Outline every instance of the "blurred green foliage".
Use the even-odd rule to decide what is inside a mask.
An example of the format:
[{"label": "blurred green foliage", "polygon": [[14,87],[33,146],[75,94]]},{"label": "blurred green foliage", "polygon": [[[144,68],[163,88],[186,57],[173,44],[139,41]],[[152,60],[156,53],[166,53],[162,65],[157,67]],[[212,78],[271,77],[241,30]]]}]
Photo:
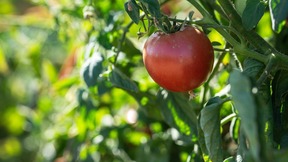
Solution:
[{"label": "blurred green foliage", "polygon": [[[215,29],[204,29],[211,41],[215,43],[215,63],[218,67],[212,78],[203,86],[194,90],[195,96],[191,101],[189,94],[167,92],[155,84],[149,76],[143,66],[141,50],[147,35],[139,39],[137,33],[143,33],[148,24],[144,22],[135,25],[124,10],[125,0],[107,0],[103,1],[91,0],[76,1],[60,0],[0,0],[0,161],[6,162],[39,161],[48,161],[63,162],[67,161],[124,162],[134,161],[141,162],[172,162],[204,161],[210,152],[218,152],[222,156],[215,155],[212,159],[221,159],[236,155],[237,144],[233,140],[237,141],[240,125],[240,119],[235,117],[235,110],[230,101],[228,79],[232,68],[236,68],[235,56],[224,50],[231,48]],[[281,34],[275,36],[271,28],[266,28],[270,21],[270,14],[266,11],[254,31],[284,52],[287,48],[286,37],[281,37]],[[186,0],[172,0],[168,2],[159,0],[166,5],[160,9],[171,17],[177,16],[180,20],[186,18],[191,10],[195,11],[194,18],[202,17]],[[232,121],[219,122],[230,114],[234,115]],[[240,1],[235,1],[237,10],[243,10]],[[243,78],[242,73],[234,79],[234,87],[238,86],[237,78]],[[253,66],[248,66],[248,72],[255,70]],[[223,145],[223,150],[214,149],[219,145]],[[242,63],[245,58],[240,55],[238,60]],[[157,29],[151,27],[150,33]],[[215,19],[220,16],[215,12]],[[240,94],[236,91],[235,96]]]},{"label": "blurred green foliage", "polygon": [[[191,142],[185,142],[177,130],[169,127],[163,120],[155,103],[158,87],[148,76],[143,66],[140,49],[142,40],[136,42],[138,26],[132,26],[124,39],[123,44],[119,46],[126,25],[131,21],[125,13],[124,8],[124,0],[93,1],[92,11],[86,8],[91,1],[60,1],[24,0],[18,1],[1,0],[0,5],[0,134],[0,161],[6,162],[35,161],[126,161],[164,161],[185,161],[190,156],[194,146]],[[101,57],[95,69],[93,58],[97,55]],[[201,158],[200,154],[195,154],[194,158]],[[112,63],[117,59],[117,64]]]}]

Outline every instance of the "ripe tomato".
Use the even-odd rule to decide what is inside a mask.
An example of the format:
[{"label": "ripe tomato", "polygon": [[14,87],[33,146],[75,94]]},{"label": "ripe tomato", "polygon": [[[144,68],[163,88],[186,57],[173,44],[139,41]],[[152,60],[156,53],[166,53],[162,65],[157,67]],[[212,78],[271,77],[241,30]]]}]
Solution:
[{"label": "ripe tomato", "polygon": [[180,92],[186,92],[194,89],[200,86],[207,78],[213,67],[214,57],[213,48],[209,40],[204,33],[197,29],[191,26],[185,26],[184,29],[174,33],[168,34],[160,32],[156,32],[149,37],[145,43],[143,53],[143,58],[144,64],[149,74],[155,82],[164,88],[171,91]]}]

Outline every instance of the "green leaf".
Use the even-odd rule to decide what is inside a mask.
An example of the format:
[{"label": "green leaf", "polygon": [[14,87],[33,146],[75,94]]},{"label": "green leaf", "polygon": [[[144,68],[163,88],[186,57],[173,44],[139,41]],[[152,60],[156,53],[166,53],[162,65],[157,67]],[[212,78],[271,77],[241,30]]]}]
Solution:
[{"label": "green leaf", "polygon": [[113,39],[114,37],[114,40],[116,36],[112,35],[112,32],[110,32],[102,30],[97,38],[97,42],[107,50],[108,50],[112,49],[113,45],[111,43],[114,41],[110,39],[112,38]]},{"label": "green leaf", "polygon": [[272,25],[272,29],[277,32],[280,32],[283,26],[283,25],[280,24],[287,18],[288,14],[288,1],[286,0],[270,0],[269,2],[269,6],[271,15]]},{"label": "green leaf", "polygon": [[137,84],[128,77],[118,69],[115,66],[111,72],[110,71],[109,78],[110,82],[115,86],[128,91],[137,92],[139,91]]},{"label": "green leaf", "polygon": [[139,7],[138,6],[136,2],[134,1],[136,0],[131,0],[129,1],[124,4],[125,10],[134,23],[138,24],[140,19]]},{"label": "green leaf", "polygon": [[141,52],[142,53],[138,48],[136,48],[132,41],[128,38],[125,38],[123,42],[120,42],[119,41],[119,39],[114,39],[113,44],[116,48],[117,47],[119,43],[123,43],[122,44],[122,45],[120,49],[117,50],[121,50],[121,52],[124,52],[127,56],[127,57],[131,58],[135,56],[141,56]]},{"label": "green leaf", "polygon": [[205,106],[201,111],[200,126],[203,132],[204,132],[205,143],[209,154],[209,158],[214,162],[215,161],[216,162],[223,161],[223,154],[221,138],[220,125],[220,109],[223,102],[220,97],[216,96],[218,97],[211,98]]},{"label": "green leaf", "polygon": [[255,79],[255,80],[260,77],[261,73],[265,67],[265,65],[261,62],[260,62],[257,60],[250,58],[248,58],[244,60],[243,67],[244,70],[243,73],[248,76]]},{"label": "green leaf", "polygon": [[266,6],[264,2],[261,0],[247,0],[246,2],[246,6],[242,14],[242,21],[243,25],[247,30],[251,30],[256,26],[263,15],[265,11]]},{"label": "green leaf", "polygon": [[102,65],[103,59],[100,53],[94,53],[92,57],[87,59],[83,65],[81,71],[81,75],[83,78],[88,87],[95,86],[97,83],[97,79],[102,72],[103,67]]},{"label": "green leaf", "polygon": [[78,80],[80,80],[78,76],[74,76],[76,77],[71,77],[65,78],[61,80],[59,80],[53,84],[53,88],[57,91],[59,91],[67,89],[72,86],[79,83],[80,81]]},{"label": "green leaf", "polygon": [[111,83],[109,81],[108,82],[106,77],[105,77],[99,77],[97,81],[97,87],[98,95],[101,96],[106,93],[106,92],[111,91],[111,87],[112,87]]},{"label": "green leaf", "polygon": [[175,128],[181,133],[184,135],[189,136],[191,140],[196,140],[197,130],[197,117],[190,102],[188,98],[183,95],[185,94],[179,93],[171,92],[164,90],[160,90],[157,97],[158,101],[160,105],[159,107],[164,119],[170,126]]},{"label": "green leaf", "polygon": [[234,2],[236,10],[239,14],[240,15],[242,15],[245,8],[246,8],[247,2],[246,4],[247,0],[235,0],[235,2]]},{"label": "green leaf", "polygon": [[[200,120],[199,119],[197,124],[198,134],[198,142],[202,152],[203,155],[204,153],[204,156],[208,156],[209,153],[207,148],[206,145],[205,139],[204,132],[201,128],[200,124]],[[200,114],[198,119],[202,118],[201,117],[201,114]]]},{"label": "green leaf", "polygon": [[148,11],[151,15],[157,19],[161,18],[160,4],[159,4],[158,0],[140,0],[140,2],[142,2],[148,10]]},{"label": "green leaf", "polygon": [[230,79],[231,89],[232,98],[235,108],[236,108],[241,119],[241,126],[243,129],[245,135],[246,135],[249,142],[250,150],[255,160],[259,160],[260,144],[259,145],[257,121],[256,105],[254,97],[252,93],[252,86],[250,81],[249,78],[239,71],[234,69],[230,75]]}]

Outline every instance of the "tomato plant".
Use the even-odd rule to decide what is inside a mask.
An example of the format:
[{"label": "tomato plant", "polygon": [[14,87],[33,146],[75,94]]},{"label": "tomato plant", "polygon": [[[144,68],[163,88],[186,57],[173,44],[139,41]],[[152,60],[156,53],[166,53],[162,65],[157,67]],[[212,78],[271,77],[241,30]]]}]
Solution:
[{"label": "tomato plant", "polygon": [[214,59],[213,50],[212,46],[209,40],[204,33],[194,27],[188,26],[176,32],[168,34],[159,32],[154,33],[149,37],[144,46],[143,53],[143,58],[144,64],[146,68],[151,76],[158,84],[167,89],[172,91],[181,92],[187,92],[192,90],[198,87],[206,80],[208,75],[211,71],[213,66]]},{"label": "tomato plant", "polygon": [[[201,162],[205,161],[222,162],[251,161],[255,162],[270,161],[282,162],[288,160],[288,51],[288,28],[287,24],[288,4],[286,0],[110,0],[56,1],[22,0],[15,1],[4,0],[0,2],[0,162],[39,161],[82,161],[109,162],[113,161],[138,162]],[[158,82],[173,83],[177,81],[180,85],[173,85],[173,89],[159,86],[150,78],[149,73]],[[197,84],[188,88],[183,86],[190,84],[191,79],[197,79]],[[162,79],[158,75],[171,75],[171,79]],[[192,89],[195,95],[192,99],[187,91]],[[156,42],[156,38],[165,40],[159,46]],[[161,59],[156,60],[153,56],[161,54]],[[200,57],[191,59],[191,55]]]}]

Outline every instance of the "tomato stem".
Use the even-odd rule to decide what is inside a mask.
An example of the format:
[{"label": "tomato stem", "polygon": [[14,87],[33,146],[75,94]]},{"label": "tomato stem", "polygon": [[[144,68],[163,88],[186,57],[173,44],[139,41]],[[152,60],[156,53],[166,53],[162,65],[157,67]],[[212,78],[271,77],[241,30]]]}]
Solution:
[{"label": "tomato stem", "polygon": [[277,50],[270,45],[261,37],[256,33],[254,31],[250,30],[249,31],[244,28],[242,24],[242,20],[240,16],[229,0],[220,0],[218,1],[221,6],[231,22],[233,27],[237,28],[237,32],[238,30],[247,40],[250,43],[256,48],[261,50],[261,52],[265,52],[269,50],[271,50],[274,52]]},{"label": "tomato stem", "polygon": [[118,45],[116,51],[115,59],[113,63],[115,65],[117,62],[118,57],[121,51],[121,49],[125,40],[127,32],[129,32],[130,27],[132,26],[134,22],[132,21],[125,27],[124,27],[122,36],[121,37],[118,43]]},{"label": "tomato stem", "polygon": [[248,40],[248,42],[261,51],[262,53],[257,52],[252,50],[242,43],[240,43],[234,38],[231,35],[227,30],[223,28],[218,28],[219,24],[216,23],[202,5],[197,2],[198,1],[192,0],[188,0],[194,7],[198,9],[199,12],[203,15],[203,19],[198,21],[193,21],[198,25],[203,26],[207,25],[212,27],[222,35],[226,40],[229,43],[234,47],[235,52],[244,56],[253,58],[266,64],[266,66],[271,58],[272,53],[273,53],[279,64],[278,68],[281,69],[288,70],[288,56],[285,55],[279,52],[274,48],[268,44],[265,40],[256,33],[253,31],[248,31],[243,27],[241,19],[237,12],[232,5],[230,1],[224,0],[219,0],[219,2],[227,16],[232,22],[232,26],[236,26],[239,33],[244,36],[244,38]]},{"label": "tomato stem", "polygon": [[241,33],[240,33],[236,30],[233,28],[229,26],[225,26],[216,24],[206,24],[205,26],[205,24],[202,26],[206,27],[210,27],[215,29],[218,28],[223,28],[234,33],[238,38],[239,39],[241,44],[245,44],[245,41],[242,36]]},{"label": "tomato stem", "polygon": [[274,74],[275,74],[277,69],[278,69],[277,66],[277,60],[274,54],[272,54],[267,65],[266,66],[263,72],[257,81],[257,85],[260,86],[265,82],[267,78],[273,78]]}]

